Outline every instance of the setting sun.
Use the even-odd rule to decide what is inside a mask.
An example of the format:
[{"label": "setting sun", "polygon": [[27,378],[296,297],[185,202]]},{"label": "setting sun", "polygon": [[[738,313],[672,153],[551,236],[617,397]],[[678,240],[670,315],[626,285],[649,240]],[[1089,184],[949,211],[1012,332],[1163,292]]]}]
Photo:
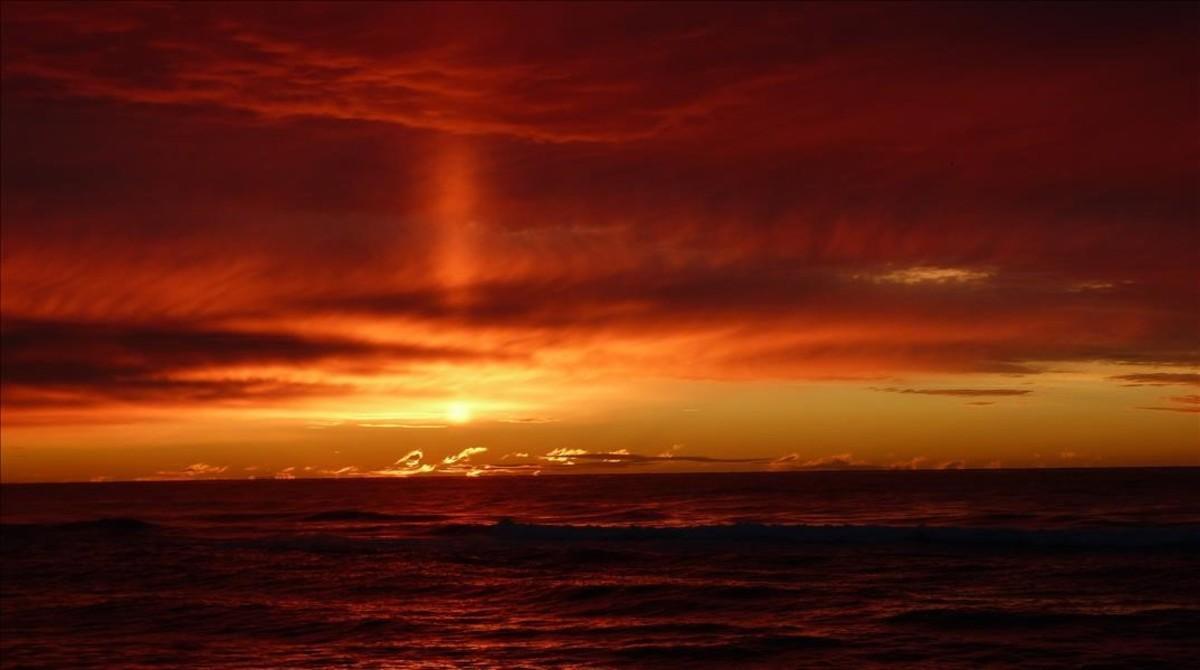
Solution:
[{"label": "setting sun", "polygon": [[450,422],[456,424],[464,424],[470,422],[472,418],[472,414],[470,408],[465,404],[460,402],[456,402],[449,405],[446,412],[446,419]]}]

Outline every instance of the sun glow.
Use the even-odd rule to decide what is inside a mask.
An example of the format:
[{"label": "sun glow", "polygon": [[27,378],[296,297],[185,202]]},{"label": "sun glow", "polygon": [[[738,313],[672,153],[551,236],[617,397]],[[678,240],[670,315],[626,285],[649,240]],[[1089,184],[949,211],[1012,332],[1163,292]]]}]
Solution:
[{"label": "sun glow", "polygon": [[460,402],[456,402],[449,405],[446,412],[446,418],[450,423],[459,424],[464,424],[471,421],[472,415],[470,408],[465,404]]}]

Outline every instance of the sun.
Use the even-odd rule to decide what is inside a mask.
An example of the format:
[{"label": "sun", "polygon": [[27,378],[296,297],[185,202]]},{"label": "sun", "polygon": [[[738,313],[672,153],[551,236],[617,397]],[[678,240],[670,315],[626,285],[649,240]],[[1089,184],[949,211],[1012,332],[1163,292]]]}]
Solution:
[{"label": "sun", "polygon": [[456,424],[463,424],[467,423],[471,420],[472,416],[470,408],[464,403],[458,402],[454,402],[449,405],[446,412],[446,419],[450,422]]}]

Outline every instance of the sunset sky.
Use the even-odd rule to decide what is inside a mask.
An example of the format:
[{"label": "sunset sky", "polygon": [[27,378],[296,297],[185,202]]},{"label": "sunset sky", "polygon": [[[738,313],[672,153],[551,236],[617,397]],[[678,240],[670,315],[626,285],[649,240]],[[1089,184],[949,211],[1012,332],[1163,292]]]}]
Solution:
[{"label": "sunset sky", "polygon": [[1200,122],[1198,4],[870,4],[41,4],[3,5],[2,216],[2,480],[458,475],[756,469],[1200,465]]}]

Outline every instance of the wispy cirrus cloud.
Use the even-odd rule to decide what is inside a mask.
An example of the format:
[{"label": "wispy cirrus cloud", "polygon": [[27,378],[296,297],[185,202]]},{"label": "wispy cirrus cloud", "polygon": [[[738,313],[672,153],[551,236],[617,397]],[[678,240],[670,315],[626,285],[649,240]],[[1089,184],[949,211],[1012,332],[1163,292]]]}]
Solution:
[{"label": "wispy cirrus cloud", "polygon": [[979,282],[990,277],[991,273],[987,271],[964,268],[958,268],[923,266],[893,270],[866,277],[870,280],[910,285],[921,284],[947,284]]},{"label": "wispy cirrus cloud", "polygon": [[1133,373],[1113,376],[1111,379],[1122,382],[1127,386],[1152,386],[1187,385],[1200,386],[1200,373],[1188,372],[1145,372],[1143,373]]},{"label": "wispy cirrus cloud", "polygon": [[1188,413],[1200,413],[1200,395],[1185,395],[1165,398],[1165,400],[1177,404],[1154,406],[1141,406],[1137,409]]},{"label": "wispy cirrus cloud", "polygon": [[980,397],[1012,397],[1029,395],[1033,390],[1027,389],[988,388],[983,389],[967,388],[939,388],[925,389],[911,388],[886,387],[882,388],[875,388],[874,390],[894,393],[975,398]]}]

